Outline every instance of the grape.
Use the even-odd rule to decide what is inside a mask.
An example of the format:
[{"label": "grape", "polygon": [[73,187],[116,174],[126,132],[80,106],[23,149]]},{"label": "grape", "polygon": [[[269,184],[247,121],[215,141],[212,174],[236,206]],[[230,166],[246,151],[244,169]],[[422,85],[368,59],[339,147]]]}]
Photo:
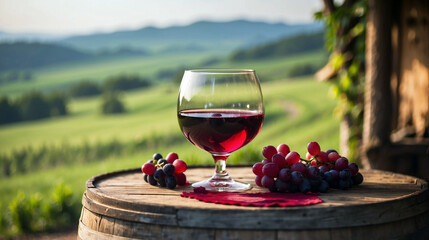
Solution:
[{"label": "grape", "polygon": [[333,149],[329,149],[325,151],[329,154],[332,152],[334,152],[338,154],[339,153],[335,150]]},{"label": "grape", "polygon": [[330,187],[333,188],[338,189],[339,187],[339,181],[337,180],[333,180],[335,181],[328,182]]},{"label": "grape", "polygon": [[351,185],[350,186],[350,181],[348,180],[341,179],[339,182],[339,188],[343,190],[345,190],[349,189]]},{"label": "grape", "polygon": [[274,178],[270,177],[265,175],[265,176],[262,177],[261,182],[262,186],[266,188],[270,188],[274,183]]},{"label": "grape", "polygon": [[300,184],[299,185],[299,191],[303,193],[308,193],[310,191],[311,187],[310,183],[308,179],[303,179],[302,183]]},{"label": "grape", "polygon": [[318,187],[321,183],[322,180],[321,177],[317,177],[319,178],[312,179],[308,179],[308,181],[309,181],[312,188],[312,192],[314,188],[314,192],[316,192]]},{"label": "grape", "polygon": [[328,191],[329,185],[327,181],[323,180],[322,180],[318,188],[318,191],[322,193],[324,193]]},{"label": "grape", "polygon": [[172,189],[174,189],[175,188],[177,184],[177,180],[175,176],[167,176],[165,181],[166,183],[167,188]]},{"label": "grape", "polygon": [[153,175],[156,169],[157,168],[153,165],[155,164],[149,163],[145,163],[142,167],[141,169],[143,173],[147,174],[148,175]]},{"label": "grape", "polygon": [[150,175],[144,174],[144,181],[148,183],[149,181],[148,180],[148,176]]},{"label": "grape", "polygon": [[187,167],[186,163],[182,160],[178,159],[177,153],[171,152],[167,155],[167,159],[164,159],[160,153],[156,153],[153,155],[153,159],[150,160],[142,166],[142,172],[145,174],[144,179],[150,184],[155,186],[159,184],[162,187],[167,187],[171,189],[175,188],[177,184],[178,185],[186,185],[186,175],[182,172],[186,172]]},{"label": "grape", "polygon": [[156,186],[158,184],[153,175],[149,175],[148,179],[149,183],[150,184],[154,186]]},{"label": "grape", "polygon": [[332,173],[329,171],[328,171],[324,173],[324,178],[327,182],[331,182],[334,181],[334,177]]},{"label": "grape", "polygon": [[294,164],[299,162],[300,158],[300,155],[296,152],[290,152],[290,153],[286,155],[285,159],[287,163],[288,166],[290,166]]},{"label": "grape", "polygon": [[301,184],[304,179],[304,177],[302,173],[298,171],[293,171],[291,174],[291,179],[292,183],[297,185]]},{"label": "grape", "polygon": [[330,170],[328,166],[324,165],[323,165],[319,167],[319,169],[321,173],[322,174]]},{"label": "grape", "polygon": [[153,175],[155,179],[155,180],[159,181],[161,179],[163,180],[165,176],[165,174],[162,169],[157,169],[154,173]]},{"label": "grape", "polygon": [[275,184],[276,183],[272,184],[272,185],[269,189],[270,192],[277,192],[277,188]]},{"label": "grape", "polygon": [[265,176],[268,176],[272,178],[276,178],[278,175],[280,169],[279,168],[276,163],[268,163],[263,166],[262,171]]},{"label": "grape", "polygon": [[159,159],[163,158],[161,154],[160,153],[156,153],[153,155],[153,159],[155,160],[159,160]]},{"label": "grape", "polygon": [[175,172],[175,168],[174,165],[170,164],[165,164],[167,165],[164,165],[163,169],[164,173],[168,176],[172,176]]},{"label": "grape", "polygon": [[289,192],[294,193],[299,191],[299,185],[295,184],[291,184],[290,187]]},{"label": "grape", "polygon": [[302,163],[300,162],[298,162],[296,163],[291,166],[291,170],[292,172],[294,171],[298,171],[302,173],[302,175],[306,175],[307,170],[306,166]]},{"label": "grape", "polygon": [[290,149],[288,145],[284,144],[280,144],[277,148],[278,153],[284,154],[282,155],[285,156],[290,152]]},{"label": "grape", "polygon": [[177,185],[182,186],[186,185],[186,175],[183,173],[174,173],[174,177],[175,176],[177,181]]},{"label": "grape", "polygon": [[338,159],[335,162],[335,168],[336,170],[340,171],[348,167],[348,160],[344,157],[342,157]]},{"label": "grape", "polygon": [[262,153],[265,158],[260,162],[253,165],[252,170],[255,175],[255,182],[258,186],[267,188],[272,192],[301,192],[306,193],[310,191],[315,192],[327,192],[329,187],[343,189],[345,190],[353,186],[363,182],[363,177],[355,163],[349,163],[347,158],[340,156],[336,150],[332,149],[321,151],[320,146],[317,142],[310,142],[307,146],[306,160],[300,158],[300,154],[296,152],[290,152],[289,146],[285,144],[280,144],[276,149],[271,145],[264,147]]},{"label": "grape", "polygon": [[341,157],[337,152],[332,152],[328,154],[328,160],[332,162],[334,162]]},{"label": "grape", "polygon": [[351,175],[352,176],[356,176],[359,171],[359,169],[356,163],[350,163],[348,166],[349,171],[350,169]]},{"label": "grape", "polygon": [[284,168],[280,170],[278,176],[278,178],[282,180],[283,181],[289,181],[291,177],[291,173],[290,169],[286,168]]},{"label": "grape", "polygon": [[307,170],[307,177],[311,179],[315,179],[319,177],[320,176],[320,172],[319,168],[318,168],[315,166],[310,166]]},{"label": "grape", "polygon": [[276,154],[274,154],[272,158],[272,162],[276,164],[277,164],[277,166],[281,169],[285,167],[286,167],[286,161],[284,156],[278,153]]},{"label": "grape", "polygon": [[309,143],[308,143],[307,147],[308,153],[312,155],[312,156],[319,155],[320,151],[321,151],[320,146],[317,142],[311,142]]},{"label": "grape", "polygon": [[171,164],[175,161],[174,160],[178,159],[178,154],[173,152],[170,152],[166,157],[167,162]]},{"label": "grape", "polygon": [[363,176],[359,171],[356,175],[351,177],[352,180],[354,185],[358,185],[362,183],[363,181]]},{"label": "grape", "polygon": [[166,180],[165,179],[167,178],[164,177],[162,178],[157,180],[158,184],[162,187],[166,187]]},{"label": "grape", "polygon": [[168,163],[166,159],[161,158],[161,160],[160,158],[157,162],[158,165],[162,166]]},{"label": "grape", "polygon": [[328,162],[328,154],[326,152],[322,151],[320,151],[318,156],[316,157],[318,161],[324,163]]},{"label": "grape", "polygon": [[276,187],[278,192],[287,192],[289,190],[290,186],[290,182],[287,182],[280,179],[278,179],[275,181],[275,185]]},{"label": "grape", "polygon": [[262,169],[264,165],[263,163],[259,162],[260,163],[255,163],[252,168],[253,173],[258,176],[262,176],[261,177],[264,175],[262,171]]},{"label": "grape", "polygon": [[331,170],[328,172],[330,172],[332,176],[334,181],[339,179],[339,172],[336,170]]},{"label": "grape", "polygon": [[180,159],[176,159],[173,163],[173,164],[175,168],[175,173],[182,173],[186,171],[187,167],[186,163],[182,160]]},{"label": "grape", "polygon": [[157,164],[157,160],[151,159],[150,161],[149,159],[147,163],[152,163],[153,165]]},{"label": "grape", "polygon": [[339,173],[339,178],[343,180],[347,180],[351,178],[351,173],[349,169],[348,168],[341,170]]},{"label": "grape", "polygon": [[264,186],[261,184],[262,177],[258,175],[256,175],[255,178],[255,182],[257,186],[262,187]]},{"label": "grape", "polygon": [[264,165],[272,161],[268,159],[263,159],[261,163]]},{"label": "grape", "polygon": [[265,147],[264,147],[262,151],[263,156],[268,159],[271,159],[273,155],[277,153],[277,149],[274,146],[270,145]]}]

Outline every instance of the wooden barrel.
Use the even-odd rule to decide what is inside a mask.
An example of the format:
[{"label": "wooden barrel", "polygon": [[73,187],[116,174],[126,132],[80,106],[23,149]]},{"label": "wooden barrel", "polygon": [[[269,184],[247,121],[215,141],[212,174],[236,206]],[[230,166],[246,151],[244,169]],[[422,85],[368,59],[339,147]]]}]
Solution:
[{"label": "wooden barrel", "polygon": [[[82,203],[83,204],[78,233],[78,239],[366,239],[416,239],[427,236],[429,232],[429,194],[427,182],[410,176],[375,170],[361,171],[365,178],[364,183],[347,190],[332,190],[319,196],[325,202],[314,205],[295,207],[248,207],[207,203],[187,198],[179,197],[182,191],[193,191],[191,186],[181,187],[171,190],[152,186],[144,182],[139,168],[99,175],[88,180]],[[253,184],[254,177],[250,167],[231,167],[227,168],[232,178]],[[185,171],[190,183],[211,177],[213,168],[192,168]],[[250,192],[259,192],[267,190],[255,186]]]}]

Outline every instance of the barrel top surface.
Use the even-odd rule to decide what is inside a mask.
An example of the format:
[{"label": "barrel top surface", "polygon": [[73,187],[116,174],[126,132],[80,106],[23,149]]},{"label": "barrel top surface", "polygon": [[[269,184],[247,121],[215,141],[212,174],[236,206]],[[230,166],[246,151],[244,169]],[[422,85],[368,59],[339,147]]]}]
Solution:
[{"label": "barrel top surface", "polygon": [[[282,221],[288,221],[295,222],[297,218],[303,217],[314,221],[314,227],[325,227],[332,221],[340,226],[381,223],[428,211],[429,207],[427,182],[417,178],[400,174],[376,170],[360,170],[364,177],[363,183],[348,190],[329,189],[328,193],[323,193],[318,196],[325,202],[319,204],[293,207],[253,207],[207,203],[193,199],[181,197],[182,191],[193,192],[192,186],[178,187],[172,190],[150,185],[144,181],[140,169],[131,169],[96,176],[87,181],[87,188],[83,198],[84,207],[100,214],[105,214],[134,221],[152,222],[163,221],[171,225],[202,224],[202,220],[191,223],[193,214],[205,214],[207,219],[215,218],[216,214],[237,218],[242,214],[243,219],[249,219],[248,213],[258,214],[258,218],[263,218],[264,214],[270,219],[279,214],[283,215]],[[229,166],[228,171],[231,177],[236,180],[251,183],[253,188],[247,192],[255,193],[268,191],[266,189],[256,186],[254,182],[254,175],[250,167],[234,167]],[[186,171],[187,180],[191,183],[210,178],[215,169],[195,167]],[[324,216],[326,224],[318,222],[320,215]],[[351,215],[355,217],[353,221],[349,220]],[[178,218],[179,213],[184,214]]]},{"label": "barrel top surface", "polygon": [[[104,198],[114,199],[119,202],[147,205],[155,205],[170,206],[178,208],[182,207],[193,208],[214,208],[243,209],[243,206],[225,205],[208,203],[180,197],[181,191],[193,192],[192,186],[181,187],[179,186],[172,190],[165,188],[150,185],[144,181],[140,169],[130,169],[132,170],[121,171],[100,175],[89,180],[87,185],[89,189],[99,196],[98,201]],[[318,196],[325,202],[319,204],[305,207],[311,207],[315,208],[337,206],[344,206],[379,203],[400,198],[404,198],[410,195],[419,193],[427,188],[427,184],[422,180],[409,176],[382,171],[372,170],[360,170],[364,177],[364,182],[360,185],[347,190],[340,190],[332,189],[327,193],[323,193]],[[250,167],[229,167],[228,171],[231,177],[236,180],[251,183],[253,187],[249,192],[254,193],[263,192],[267,192],[267,189],[256,186],[254,182],[254,176]],[[213,168],[191,168],[186,171],[187,180],[191,183],[209,178],[213,173]]]}]

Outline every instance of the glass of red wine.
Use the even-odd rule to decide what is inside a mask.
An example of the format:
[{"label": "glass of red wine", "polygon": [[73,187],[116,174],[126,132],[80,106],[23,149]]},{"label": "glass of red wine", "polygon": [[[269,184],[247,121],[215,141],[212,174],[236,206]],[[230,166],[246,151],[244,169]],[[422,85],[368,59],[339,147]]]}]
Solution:
[{"label": "glass of red wine", "polygon": [[244,191],[251,188],[251,184],[234,181],[228,174],[226,170],[226,161],[231,153],[247,144],[256,137],[263,123],[264,117],[264,110],[263,97],[257,76],[254,70],[246,69],[200,69],[196,70],[185,70],[180,87],[177,108],[179,125],[185,137],[194,145],[208,152],[213,156],[215,163],[215,172],[213,176],[206,180],[192,184],[193,187],[203,187],[208,191],[224,191],[231,192]]}]

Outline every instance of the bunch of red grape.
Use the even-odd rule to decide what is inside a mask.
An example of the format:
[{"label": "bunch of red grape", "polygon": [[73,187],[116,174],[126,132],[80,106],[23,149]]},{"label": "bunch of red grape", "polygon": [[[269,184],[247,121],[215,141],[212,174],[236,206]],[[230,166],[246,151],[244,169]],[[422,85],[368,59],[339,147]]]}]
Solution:
[{"label": "bunch of red grape", "polygon": [[186,185],[186,176],[184,173],[187,168],[187,164],[182,160],[178,158],[178,153],[170,152],[164,159],[160,153],[156,153],[153,155],[153,159],[150,160],[141,167],[141,169],[144,174],[144,180],[150,184],[154,186],[158,185],[162,187],[166,187],[170,189],[174,189],[177,185],[182,186]]},{"label": "bunch of red grape", "polygon": [[329,188],[335,188],[345,190],[355,185],[363,183],[363,177],[355,163],[349,163],[347,158],[340,156],[336,150],[321,151],[320,145],[316,142],[310,142],[307,146],[307,150],[306,159],[302,159],[298,153],[290,150],[289,146],[285,144],[281,144],[276,148],[270,145],[263,148],[262,154],[266,158],[259,162],[254,164],[252,169],[255,176],[255,182],[258,186],[267,188],[272,192],[327,192]]}]

